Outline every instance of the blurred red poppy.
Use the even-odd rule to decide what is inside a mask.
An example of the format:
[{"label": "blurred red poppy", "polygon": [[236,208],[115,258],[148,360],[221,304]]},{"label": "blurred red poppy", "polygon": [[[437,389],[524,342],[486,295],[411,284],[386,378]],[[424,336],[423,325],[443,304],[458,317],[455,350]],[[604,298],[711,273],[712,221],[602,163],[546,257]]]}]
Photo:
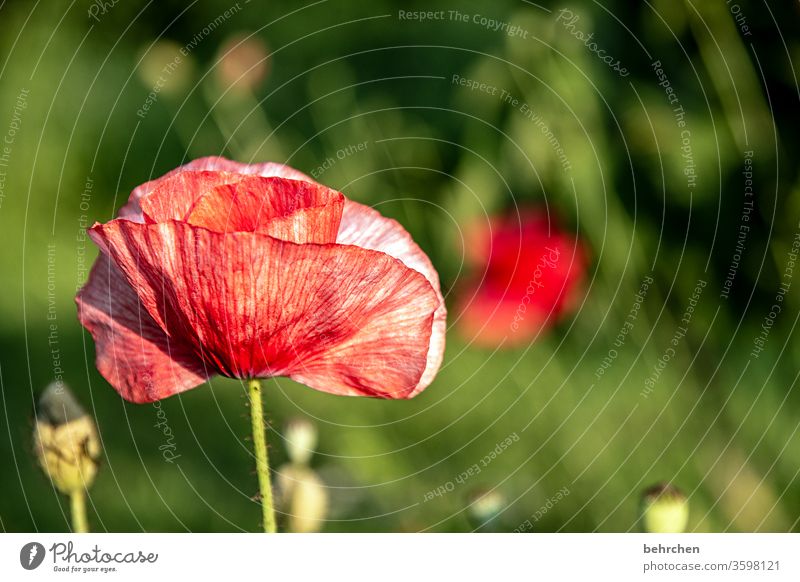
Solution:
[{"label": "blurred red poppy", "polygon": [[531,341],[546,326],[558,320],[572,302],[574,294],[586,268],[586,255],[577,239],[561,230],[551,217],[537,210],[527,209],[521,212],[493,218],[467,232],[467,259],[473,269],[473,275],[461,289],[459,307],[461,332],[470,340],[485,346],[512,346]]},{"label": "blurred red poppy", "polygon": [[98,370],[125,399],[139,403],[156,401],[199,385],[215,374],[238,378],[287,376],[316,389],[336,394],[397,398],[411,398],[429,385],[442,362],[446,312],[435,268],[399,224],[282,164],[241,164],[221,158],[202,158],[136,188],[116,219],[93,226],[88,233],[102,251],[77,299],[80,321],[95,338]]}]

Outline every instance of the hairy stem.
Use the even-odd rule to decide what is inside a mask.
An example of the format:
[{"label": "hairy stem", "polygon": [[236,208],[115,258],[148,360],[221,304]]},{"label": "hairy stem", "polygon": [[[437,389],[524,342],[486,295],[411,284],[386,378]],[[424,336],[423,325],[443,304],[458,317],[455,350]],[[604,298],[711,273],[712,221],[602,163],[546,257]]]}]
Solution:
[{"label": "hairy stem", "polygon": [[258,476],[262,511],[264,533],[273,533],[277,531],[273,501],[266,438],[261,391],[261,382],[257,379],[252,379],[248,383],[251,412],[252,431],[256,461],[256,468]]}]

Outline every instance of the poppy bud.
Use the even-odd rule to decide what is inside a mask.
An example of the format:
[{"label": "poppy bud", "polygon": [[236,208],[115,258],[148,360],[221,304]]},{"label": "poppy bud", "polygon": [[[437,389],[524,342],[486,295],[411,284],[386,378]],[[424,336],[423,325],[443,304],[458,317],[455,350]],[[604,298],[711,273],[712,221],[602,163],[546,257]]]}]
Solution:
[{"label": "poppy bud", "polygon": [[184,94],[191,82],[194,74],[194,62],[190,54],[179,44],[170,40],[159,40],[150,46],[146,47],[140,58],[137,73],[143,84],[151,92],[148,96],[148,100],[156,100],[161,93],[174,97]]},{"label": "poppy bud", "polygon": [[506,505],[506,499],[500,491],[496,490],[491,490],[479,489],[471,494],[469,500],[468,515],[471,522],[475,527],[479,527],[492,520],[499,515]]},{"label": "poppy bud", "polygon": [[308,465],[316,447],[318,437],[316,426],[310,421],[304,418],[297,417],[287,422],[284,431],[284,436],[288,455],[290,460],[294,463],[304,465]]},{"label": "poppy bud", "polygon": [[228,38],[219,51],[219,63],[215,71],[218,83],[225,88],[231,87],[234,91],[255,90],[263,83],[268,74],[270,66],[270,53],[265,43],[257,37],[238,34]]},{"label": "poppy bud", "polygon": [[305,466],[293,464],[287,464],[278,470],[278,484],[282,508],[287,518],[286,531],[296,533],[306,533],[317,532],[321,529],[328,510],[328,494],[324,484],[315,471]]},{"label": "poppy bud", "polygon": [[52,383],[45,389],[38,402],[36,413],[36,426],[34,432],[34,449],[41,467],[45,473],[62,493],[67,494],[90,487],[96,475],[101,450],[99,440],[93,419],[85,412],[69,389],[62,383]]},{"label": "poppy bud", "polygon": [[688,521],[689,513],[688,501],[685,496],[678,488],[666,483],[662,483],[649,488],[644,492],[642,500],[642,518],[644,531],[650,533],[680,533],[684,532]]}]

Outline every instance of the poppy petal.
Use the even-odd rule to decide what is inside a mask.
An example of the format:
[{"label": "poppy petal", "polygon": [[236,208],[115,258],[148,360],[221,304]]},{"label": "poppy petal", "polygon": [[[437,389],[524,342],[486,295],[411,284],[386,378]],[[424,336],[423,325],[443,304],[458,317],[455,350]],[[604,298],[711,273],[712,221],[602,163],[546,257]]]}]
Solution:
[{"label": "poppy petal", "polygon": [[219,232],[231,232],[244,231],[264,233],[279,239],[299,243],[332,243],[336,241],[345,198],[341,193],[316,183],[272,177],[246,176],[237,182],[217,187],[197,200],[185,219],[188,223]]},{"label": "poppy petal", "polygon": [[172,338],[179,338],[222,374],[235,377],[289,376],[314,388],[331,393],[396,398],[410,397],[417,389],[426,367],[434,314],[441,302],[425,276],[382,252],[345,245],[296,244],[253,232],[220,233],[176,221],[147,225],[124,220],[115,220],[91,228],[92,239],[110,254],[151,315]]},{"label": "poppy petal", "polygon": [[101,254],[95,263],[85,286],[81,289],[76,298],[79,319],[95,339],[97,368],[110,384],[127,400],[138,403],[152,402],[197,386],[208,379],[203,362],[187,351],[181,343],[172,341],[150,316],[141,304],[138,297],[122,274],[108,257]]},{"label": "poppy petal", "polygon": [[271,162],[248,164],[234,161],[218,156],[211,156],[194,160],[177,169],[180,170],[207,171],[218,171],[249,175],[254,175],[266,177],[277,177],[314,182],[311,178],[299,171],[287,165]]},{"label": "poppy petal", "polygon": [[222,172],[190,171],[183,171],[160,179],[147,195],[143,196],[139,202],[144,221],[148,223],[156,223],[171,220],[184,220],[199,200],[208,193],[212,192],[217,187],[236,183],[242,179],[241,175]]},{"label": "poppy petal", "polygon": [[151,193],[160,182],[179,173],[188,171],[197,172],[207,171],[212,172],[223,172],[231,174],[257,175],[267,177],[274,176],[297,180],[312,181],[309,177],[301,172],[283,164],[269,162],[265,163],[247,164],[232,161],[222,157],[212,156],[197,159],[175,169],[161,177],[142,184],[133,190],[126,205],[121,208],[118,217],[138,222],[144,222],[140,203],[141,199]]},{"label": "poppy petal", "polygon": [[352,201],[346,200],[337,242],[341,244],[348,244],[383,252],[401,261],[408,267],[424,275],[436,293],[439,304],[435,312],[425,371],[411,396],[419,393],[431,383],[441,365],[444,354],[447,311],[440,287],[438,274],[427,256],[413,240],[409,233],[396,221],[385,217],[370,207]]}]

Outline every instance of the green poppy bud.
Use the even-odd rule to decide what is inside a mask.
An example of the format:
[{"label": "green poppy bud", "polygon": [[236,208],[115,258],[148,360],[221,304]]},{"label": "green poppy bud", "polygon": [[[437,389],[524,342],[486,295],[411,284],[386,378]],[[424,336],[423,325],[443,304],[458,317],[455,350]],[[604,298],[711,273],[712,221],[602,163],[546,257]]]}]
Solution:
[{"label": "green poppy bud", "polygon": [[70,494],[78,490],[88,489],[93,482],[97,472],[101,448],[94,421],[84,410],[64,383],[52,383],[44,391],[38,402],[36,412],[36,425],[34,431],[34,451],[43,470],[57,488],[64,494]]},{"label": "green poppy bud", "polygon": [[286,531],[296,533],[307,533],[321,531],[328,509],[328,495],[326,487],[315,471],[303,465],[287,464],[280,468],[277,473],[282,511],[287,516]]},{"label": "green poppy bud", "polygon": [[480,489],[475,491],[469,496],[467,513],[470,521],[475,527],[480,527],[497,517],[506,506],[506,500],[503,494],[496,489],[492,490]]},{"label": "green poppy bud", "polygon": [[312,422],[304,418],[297,417],[287,422],[284,431],[284,435],[286,446],[288,456],[292,463],[304,465],[308,465],[316,447],[318,434],[316,427]]},{"label": "green poppy bud", "polygon": [[662,483],[649,488],[644,492],[642,500],[642,519],[644,531],[650,533],[681,533],[685,531],[689,515],[689,504],[685,496],[678,488],[666,483]]},{"label": "green poppy bud", "polygon": [[154,100],[163,94],[175,97],[183,95],[190,86],[194,73],[194,62],[186,47],[170,40],[158,40],[154,44],[144,47],[144,51],[141,55],[137,71],[139,77],[145,87],[153,93],[148,98]]}]

